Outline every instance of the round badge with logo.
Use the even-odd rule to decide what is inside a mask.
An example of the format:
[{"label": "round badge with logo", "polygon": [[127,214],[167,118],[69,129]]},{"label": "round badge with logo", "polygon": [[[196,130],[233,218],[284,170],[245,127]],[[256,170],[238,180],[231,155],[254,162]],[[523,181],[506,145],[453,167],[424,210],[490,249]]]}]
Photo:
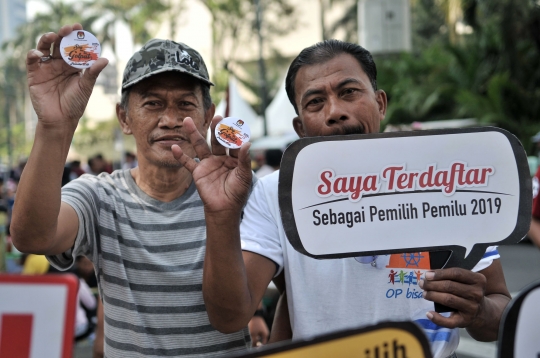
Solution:
[{"label": "round badge with logo", "polygon": [[215,128],[215,135],[219,143],[225,147],[232,149],[236,149],[240,148],[243,144],[249,141],[251,135],[249,126],[242,119],[234,117],[226,117],[217,124]]},{"label": "round badge with logo", "polygon": [[60,51],[63,58],[67,64],[75,68],[82,69],[88,68],[99,58],[101,51],[101,45],[95,36],[88,31],[80,30],[75,30],[67,36],[62,39],[60,45]]}]

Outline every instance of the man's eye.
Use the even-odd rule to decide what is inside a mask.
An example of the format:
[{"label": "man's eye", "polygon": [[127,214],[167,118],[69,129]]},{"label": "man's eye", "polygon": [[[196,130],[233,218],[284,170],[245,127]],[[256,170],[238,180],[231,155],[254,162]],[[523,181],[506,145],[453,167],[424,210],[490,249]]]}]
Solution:
[{"label": "man's eye", "polygon": [[159,102],[155,101],[148,101],[143,104],[146,106],[154,107],[159,105]]},{"label": "man's eye", "polygon": [[194,106],[194,104],[190,102],[186,101],[183,101],[178,104],[182,107]]},{"label": "man's eye", "polygon": [[322,103],[322,99],[320,98],[315,98],[311,100],[307,103],[307,106],[316,105],[317,105],[321,103]]},{"label": "man's eye", "polygon": [[358,91],[356,90],[358,89],[352,88],[349,88],[345,89],[342,93],[342,95],[347,95],[352,94]]}]

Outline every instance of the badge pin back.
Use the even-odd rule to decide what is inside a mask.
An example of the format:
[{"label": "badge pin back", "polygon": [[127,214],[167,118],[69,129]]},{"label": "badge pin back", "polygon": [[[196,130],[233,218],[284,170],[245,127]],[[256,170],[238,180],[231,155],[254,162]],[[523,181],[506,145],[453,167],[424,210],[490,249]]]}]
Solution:
[{"label": "badge pin back", "polygon": [[224,147],[232,149],[236,149],[240,148],[243,144],[249,141],[251,135],[249,126],[242,119],[234,117],[226,117],[217,124],[215,128],[215,136],[218,142]]},{"label": "badge pin back", "polygon": [[82,30],[75,30],[61,40],[60,46],[60,50],[62,57],[67,64],[75,68],[82,69],[88,68],[100,57],[101,49],[101,45],[95,36],[89,32]]}]

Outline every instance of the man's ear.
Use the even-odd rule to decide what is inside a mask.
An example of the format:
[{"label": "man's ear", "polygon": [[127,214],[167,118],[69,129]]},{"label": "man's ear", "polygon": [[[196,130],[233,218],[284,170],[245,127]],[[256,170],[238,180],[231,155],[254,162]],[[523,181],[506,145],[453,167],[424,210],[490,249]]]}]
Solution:
[{"label": "man's ear", "polygon": [[117,118],[123,133],[127,135],[131,135],[133,133],[132,132],[127,120],[127,111],[118,103],[117,102],[116,109]]},{"label": "man's ear", "polygon": [[300,138],[304,138],[305,136],[305,132],[304,128],[303,123],[299,117],[297,116],[298,117],[294,117],[292,121],[294,129]]},{"label": "man's ear", "polygon": [[375,94],[376,94],[376,98],[378,105],[379,109],[380,121],[382,122],[385,118],[387,107],[387,97],[386,93],[382,90],[377,90]]}]

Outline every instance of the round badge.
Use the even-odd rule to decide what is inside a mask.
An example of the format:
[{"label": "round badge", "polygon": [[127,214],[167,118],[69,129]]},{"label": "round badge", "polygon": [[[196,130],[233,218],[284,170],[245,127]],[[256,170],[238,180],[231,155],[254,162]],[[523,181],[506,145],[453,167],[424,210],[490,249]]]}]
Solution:
[{"label": "round badge", "polygon": [[99,58],[101,51],[101,45],[95,36],[89,32],[82,30],[75,30],[67,36],[62,39],[60,45],[60,51],[63,58],[68,65],[80,69],[88,68]]},{"label": "round badge", "polygon": [[243,144],[249,141],[251,133],[248,125],[244,121],[239,118],[232,117],[228,117],[223,119],[216,125],[215,130],[215,135],[219,143],[225,147],[229,148],[234,149],[240,148]]}]

